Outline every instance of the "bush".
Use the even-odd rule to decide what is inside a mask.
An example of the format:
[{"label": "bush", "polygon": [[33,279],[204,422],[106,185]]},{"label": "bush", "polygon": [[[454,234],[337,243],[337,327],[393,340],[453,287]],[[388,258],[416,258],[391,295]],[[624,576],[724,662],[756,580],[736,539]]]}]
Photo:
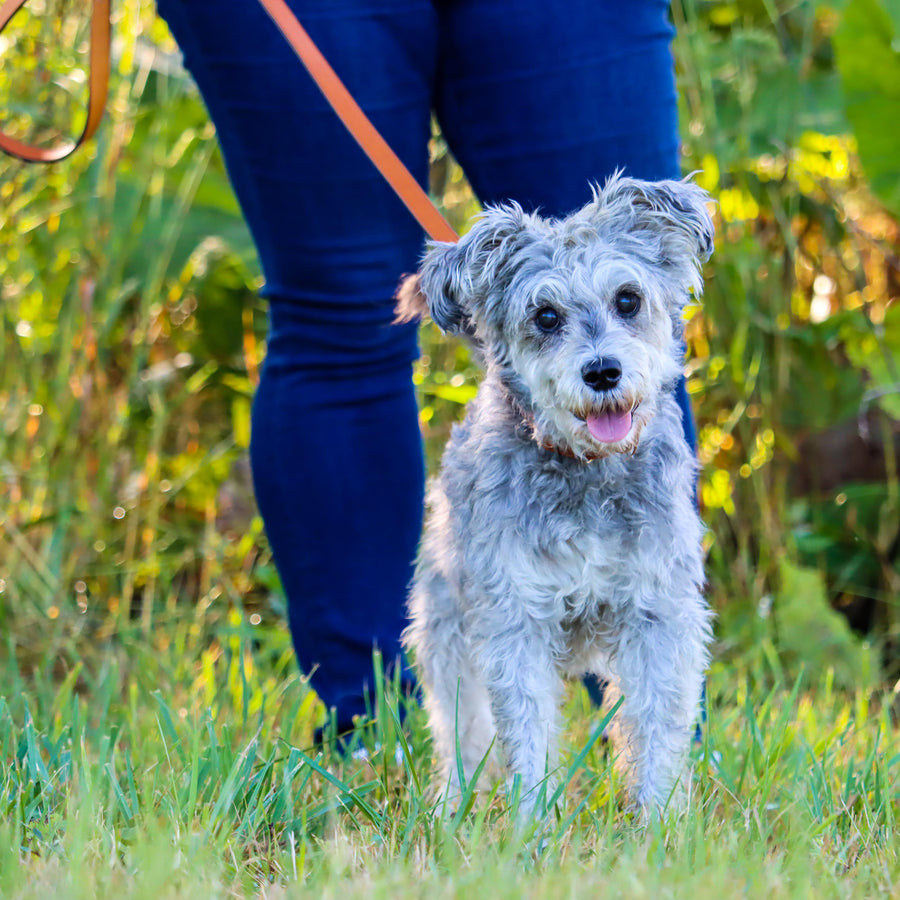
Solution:
[{"label": "bush", "polygon": [[[813,610],[830,603],[871,642],[892,677],[900,664],[898,479],[900,338],[898,242],[900,132],[883,124],[900,119],[900,21],[878,0],[854,0],[839,7],[809,3],[683,0],[674,7],[685,168],[717,198],[718,249],[708,268],[704,304],[688,322],[688,374],[700,430],[701,495],[709,527],[710,593],[721,614],[721,650],[764,668],[830,665],[820,641],[847,648],[848,681],[864,676],[871,659],[840,619],[816,614],[825,638],[797,628],[797,584]],[[66,163],[43,169],[0,160],[6,258],[0,261],[4,328],[0,340],[1,466],[0,617],[18,653],[58,654],[74,634],[103,639],[135,621],[149,634],[161,613],[189,603],[203,617],[220,619],[230,605],[249,607],[257,618],[281,613],[276,576],[248,492],[245,464],[250,402],[264,350],[265,311],[256,297],[260,273],[202,106],[151,3],[127,0],[118,4],[116,63],[107,121],[97,140]],[[71,92],[78,96],[85,19],[63,3],[40,17],[20,16],[0,74],[0,108],[9,111],[4,126],[21,137],[47,138],[72,116]],[[417,373],[429,461],[434,462],[449,428],[475,390],[478,373],[461,344],[443,341],[426,325]],[[461,228],[478,205],[436,132],[433,190],[452,221]]]}]

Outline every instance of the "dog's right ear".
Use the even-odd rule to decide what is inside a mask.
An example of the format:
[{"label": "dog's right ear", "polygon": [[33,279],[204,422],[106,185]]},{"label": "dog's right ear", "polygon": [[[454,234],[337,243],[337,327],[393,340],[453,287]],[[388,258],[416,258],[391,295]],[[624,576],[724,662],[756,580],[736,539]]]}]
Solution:
[{"label": "dog's right ear", "polygon": [[396,322],[401,323],[420,320],[429,315],[438,327],[446,333],[455,334],[466,331],[468,319],[460,299],[463,288],[462,280],[463,256],[457,243],[433,242],[430,247],[417,274],[403,277],[396,295]]},{"label": "dog's right ear", "polygon": [[473,335],[472,319],[479,303],[484,303],[495,286],[511,274],[513,257],[531,238],[527,224],[528,218],[516,203],[508,203],[501,206],[487,207],[468,233],[456,243],[432,242],[423,260],[419,273],[404,279],[397,293],[397,321],[411,321],[422,318],[426,312],[444,333]]}]

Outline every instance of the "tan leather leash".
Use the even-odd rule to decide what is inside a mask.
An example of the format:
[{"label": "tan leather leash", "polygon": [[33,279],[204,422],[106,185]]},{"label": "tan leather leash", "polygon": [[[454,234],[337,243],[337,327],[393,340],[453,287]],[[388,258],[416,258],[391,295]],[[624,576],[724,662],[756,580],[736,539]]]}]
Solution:
[{"label": "tan leather leash", "polygon": [[446,242],[458,241],[458,235],[430,200],[425,192],[363,112],[327,61],[310,38],[284,0],[259,0],[291,46],[335,112],[381,174],[388,182],[422,227],[433,239]]},{"label": "tan leather leash", "polygon": [[[258,0],[285,37],[335,112],[370,159],[427,233],[435,240],[455,242],[458,236],[364,113],[283,0]],[[54,162],[65,158],[94,134],[102,117],[110,72],[110,0],[93,0],[91,27],[88,116],[83,132],[77,140],[49,148],[34,147],[0,133],[0,149],[23,160],[34,162]],[[0,33],[26,1],[27,0],[5,0],[0,9]]]},{"label": "tan leather leash", "polygon": [[[32,146],[0,132],[0,149],[24,161],[49,163],[64,159],[96,132],[103,115],[106,99],[110,70],[110,0],[93,0],[90,31],[88,116],[81,135],[74,140],[46,148]],[[6,0],[0,8],[0,34],[14,16],[24,5],[27,0]]]}]

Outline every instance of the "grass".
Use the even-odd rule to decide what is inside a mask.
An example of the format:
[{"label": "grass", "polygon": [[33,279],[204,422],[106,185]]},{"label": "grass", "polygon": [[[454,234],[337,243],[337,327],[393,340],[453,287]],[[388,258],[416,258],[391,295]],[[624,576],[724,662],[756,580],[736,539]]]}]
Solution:
[{"label": "grass", "polygon": [[900,803],[900,741],[889,694],[837,692],[830,683],[765,687],[720,664],[710,679],[710,716],[702,745],[695,749],[693,791],[688,811],[670,821],[641,827],[624,807],[610,752],[597,737],[602,723],[579,686],[568,697],[564,794],[530,836],[513,828],[513,802],[502,785],[448,821],[436,817],[431,803],[431,749],[422,711],[411,705],[401,728],[390,684],[378,702],[375,722],[355,732],[347,749],[313,745],[312,734],[322,715],[314,695],[295,669],[286,633],[280,626],[252,625],[236,612],[212,629],[194,614],[160,620],[149,642],[137,624],[97,651],[54,668],[51,658],[25,673],[8,634],[0,712],[0,896],[7,898],[155,897],[378,897],[411,896],[572,897],[592,895],[727,897],[900,896],[900,852],[895,836]]}]

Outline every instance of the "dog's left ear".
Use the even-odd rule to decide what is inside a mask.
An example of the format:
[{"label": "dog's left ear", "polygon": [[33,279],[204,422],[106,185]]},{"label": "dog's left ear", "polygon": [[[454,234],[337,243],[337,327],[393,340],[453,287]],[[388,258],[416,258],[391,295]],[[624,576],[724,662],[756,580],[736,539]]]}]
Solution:
[{"label": "dog's left ear", "polygon": [[714,250],[714,226],[706,204],[711,199],[706,191],[690,181],[670,181],[642,182],[635,192],[633,201],[636,208],[656,226],[667,232],[666,244],[675,244],[670,248],[674,254],[685,253],[701,262],[705,262]]},{"label": "dog's left ear", "polygon": [[622,206],[631,206],[634,227],[656,232],[675,243],[671,248],[673,255],[681,251],[703,263],[713,252],[714,227],[706,205],[710,198],[707,192],[689,180],[641,181],[616,174],[612,177],[595,197],[599,212],[620,211]]},{"label": "dog's left ear", "polygon": [[681,272],[690,287],[695,287],[695,278],[689,273],[708,259],[713,251],[714,226],[706,204],[710,199],[707,192],[689,180],[648,182],[624,177],[617,174],[608,181],[601,191],[595,191],[594,213],[602,226],[606,223],[611,228],[627,223],[626,227],[654,237],[661,257],[659,263]]}]

